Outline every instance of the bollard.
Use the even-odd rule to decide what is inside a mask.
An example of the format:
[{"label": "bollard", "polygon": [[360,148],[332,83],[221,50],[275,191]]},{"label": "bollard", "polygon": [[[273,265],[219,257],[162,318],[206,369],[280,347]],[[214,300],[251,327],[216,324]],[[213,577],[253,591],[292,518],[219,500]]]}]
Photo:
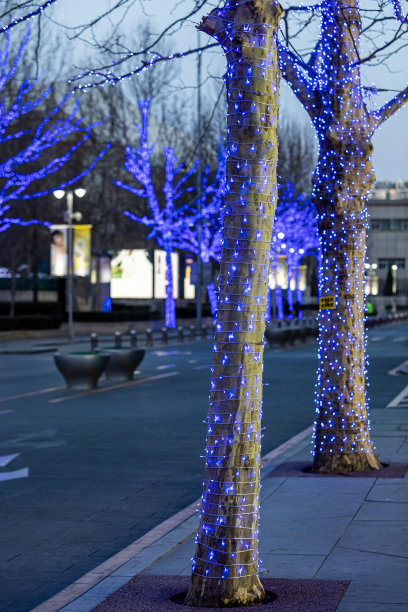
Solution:
[{"label": "bollard", "polygon": [[151,328],[147,328],[149,329],[146,329],[146,346],[153,346],[153,332]]},{"label": "bollard", "polygon": [[207,335],[207,328],[206,326],[202,326],[201,329],[201,337],[202,339],[206,339]]},{"label": "bollard", "polygon": [[130,333],[130,346],[132,347],[136,347],[137,345],[137,334],[136,330],[131,330]]},{"label": "bollard", "polygon": [[190,325],[192,326],[189,326],[190,334],[190,338],[193,340],[195,340],[195,333],[196,329],[194,325]]},{"label": "bollard", "polygon": [[162,337],[162,343],[164,344],[168,344],[168,330],[166,327],[162,327],[161,331]]},{"label": "bollard", "polygon": [[177,333],[179,342],[183,342],[184,340],[184,332],[183,327],[178,327],[177,329]]},{"label": "bollard", "polygon": [[96,352],[98,345],[98,337],[96,333],[92,333],[90,337],[90,351],[92,352]]},{"label": "bollard", "polygon": [[115,331],[114,344],[115,348],[121,348],[122,346],[122,336],[121,332],[117,331],[116,333]]}]

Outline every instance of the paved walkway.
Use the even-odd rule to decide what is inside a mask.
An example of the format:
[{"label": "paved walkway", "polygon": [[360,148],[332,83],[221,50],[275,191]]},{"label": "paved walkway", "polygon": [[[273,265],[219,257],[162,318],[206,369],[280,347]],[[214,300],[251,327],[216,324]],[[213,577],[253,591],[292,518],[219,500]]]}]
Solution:
[{"label": "paved walkway", "polygon": [[[310,462],[310,429],[264,458],[262,481],[260,548],[264,575],[268,577],[351,580],[350,585],[337,612],[401,612],[408,608],[408,474],[401,478],[288,476],[274,477],[273,472],[282,462]],[[194,548],[194,536],[199,520],[189,507],[151,532],[47,602],[35,608],[35,612],[88,612],[137,574],[154,575],[188,575]],[[403,406],[372,411],[373,433],[379,457],[383,463],[408,463],[408,411]]]}]

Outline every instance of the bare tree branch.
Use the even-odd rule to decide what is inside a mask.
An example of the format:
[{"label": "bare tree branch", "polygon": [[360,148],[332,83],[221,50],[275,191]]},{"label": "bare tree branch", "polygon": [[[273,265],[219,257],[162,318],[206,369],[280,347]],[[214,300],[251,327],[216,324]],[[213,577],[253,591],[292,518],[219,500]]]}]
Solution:
[{"label": "bare tree branch", "polygon": [[[17,18],[12,19],[7,25],[0,28],[0,32],[6,33],[21,23],[29,20],[37,16],[42,14],[43,11],[53,4],[54,4],[59,0],[48,0],[42,4],[35,9],[28,13]],[[30,5],[32,5],[32,2],[23,2],[3,13],[0,17],[2,19],[16,10],[20,8],[25,8]]]},{"label": "bare tree branch", "polygon": [[99,77],[101,80],[91,83],[81,84],[74,87],[74,91],[88,89],[106,84],[115,84],[125,79],[138,74],[160,62],[169,61],[169,60],[183,58],[189,55],[205,51],[211,48],[218,46],[218,43],[211,43],[205,46],[195,48],[184,52],[180,52],[165,56],[157,55],[154,59],[142,61],[141,65],[134,69],[122,75],[117,75],[110,72],[106,73],[99,70],[91,70],[85,75],[79,75],[70,80],[69,83],[72,83],[82,79],[86,76]]},{"label": "bare tree branch", "polygon": [[382,108],[372,113],[376,121],[376,127],[380,126],[383,123],[388,119],[404,105],[408,100],[408,85],[404,90],[399,93],[385,104]]},{"label": "bare tree branch", "polygon": [[284,45],[279,44],[279,57],[281,70],[283,76],[307,111],[311,119],[316,115],[316,110],[319,106],[320,98],[317,90],[313,90],[310,82],[302,69],[301,63],[294,53],[290,51]]}]

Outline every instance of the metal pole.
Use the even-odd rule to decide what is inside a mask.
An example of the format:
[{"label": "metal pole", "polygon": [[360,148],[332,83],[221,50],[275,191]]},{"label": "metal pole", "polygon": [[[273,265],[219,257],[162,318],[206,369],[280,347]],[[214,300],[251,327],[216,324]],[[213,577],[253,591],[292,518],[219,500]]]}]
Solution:
[{"label": "metal pole", "polygon": [[73,312],[73,228],[72,224],[73,220],[73,192],[69,191],[67,193],[67,215],[68,225],[67,236],[68,240],[67,259],[67,299],[68,321],[68,338],[73,341],[74,337]]},{"label": "metal pole", "polygon": [[[197,149],[198,155],[197,180],[198,212],[201,213],[202,209],[202,204],[201,200],[202,194],[202,160],[201,107],[201,54],[199,51],[197,58],[197,122],[198,144]],[[203,268],[201,254],[201,244],[202,220],[200,219],[198,224],[197,233],[198,244],[197,267],[198,265],[197,276],[196,303],[196,326],[198,331],[201,330],[202,324],[202,292]],[[197,45],[199,48],[201,43],[200,36],[200,32],[197,33]]]}]

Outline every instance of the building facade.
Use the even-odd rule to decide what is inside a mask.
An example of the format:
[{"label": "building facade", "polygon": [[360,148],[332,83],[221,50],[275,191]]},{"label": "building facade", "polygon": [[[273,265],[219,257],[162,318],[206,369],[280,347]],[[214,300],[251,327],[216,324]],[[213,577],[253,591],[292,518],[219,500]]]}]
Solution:
[{"label": "building facade", "polygon": [[[372,198],[368,203],[369,219],[369,230],[367,240],[367,262],[366,267],[369,287],[372,291],[366,291],[373,295],[398,297],[398,303],[405,301],[408,295],[408,195],[397,200],[395,190],[390,194],[390,190],[376,188],[375,193],[383,197]],[[404,190],[400,189],[398,194],[405,195]]]}]

